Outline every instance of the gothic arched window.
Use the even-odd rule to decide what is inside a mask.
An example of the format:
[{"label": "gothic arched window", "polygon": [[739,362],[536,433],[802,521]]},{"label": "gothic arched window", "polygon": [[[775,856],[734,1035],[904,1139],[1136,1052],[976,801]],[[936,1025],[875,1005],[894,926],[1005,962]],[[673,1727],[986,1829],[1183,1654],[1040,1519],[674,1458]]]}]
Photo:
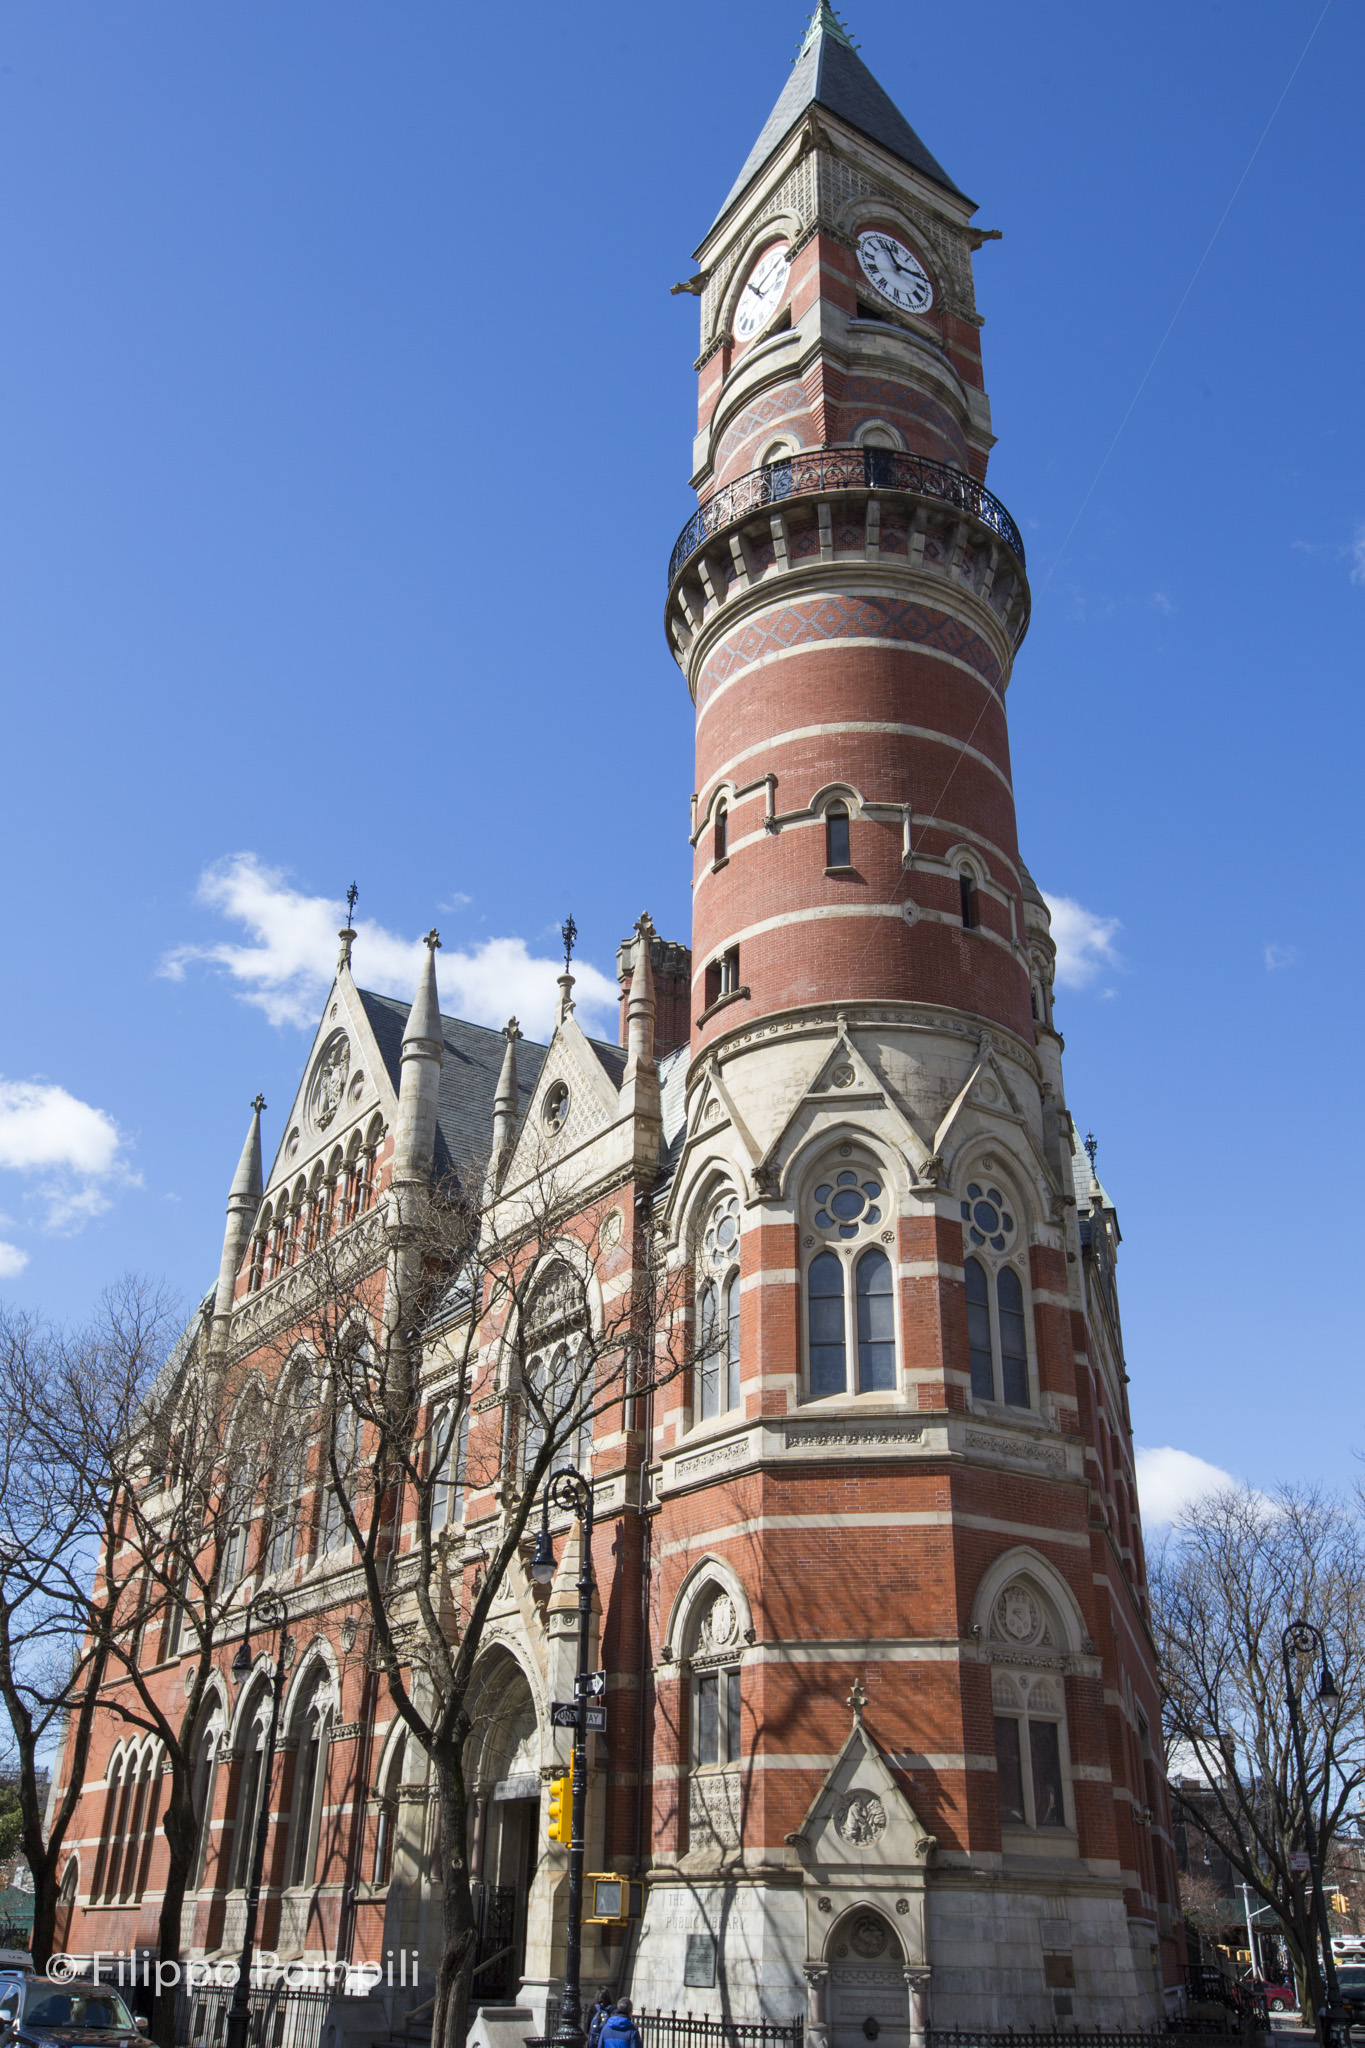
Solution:
[{"label": "gothic arched window", "polygon": [[713,832],[713,860],[718,863],[727,858],[728,848],[728,808],[723,799],[716,807],[714,815]]},{"label": "gothic arched window", "polygon": [[806,1204],[807,1215],[827,1243],[811,1257],[805,1276],[809,1398],[894,1391],[897,1382],[895,1284],[894,1265],[880,1243],[886,1203],[885,1184],[880,1169],[868,1164],[840,1166],[817,1183]]},{"label": "gothic arched window", "polygon": [[1031,1407],[1028,1324],[1024,1282],[1012,1261],[1019,1230],[1000,1186],[972,1181],[960,1204],[965,1239],[971,1247],[964,1260],[968,1347],[972,1394],[975,1398],[1023,1408]]},{"label": "gothic arched window", "polygon": [[740,1361],[741,1305],[739,1259],[740,1220],[738,1195],[728,1189],[711,1203],[697,1256],[702,1275],[698,1296],[696,1362],[694,1393],[697,1420],[706,1420],[740,1406]]},{"label": "gothic arched window", "polygon": [[1066,1780],[1067,1759],[1063,1681],[1059,1665],[1072,1646],[1052,1606],[1035,1584],[1017,1578],[1001,1590],[992,1603],[987,1630],[988,1645],[1003,1667],[993,1670],[992,1689],[999,1812],[1002,1827],[1053,1830],[1068,1827]]},{"label": "gothic arched window", "polygon": [[320,1673],[294,1726],[297,1743],[291,1807],[287,1883],[296,1887],[314,1883],[321,1819],[325,1804],[326,1758],[330,1717],[328,1679]]}]

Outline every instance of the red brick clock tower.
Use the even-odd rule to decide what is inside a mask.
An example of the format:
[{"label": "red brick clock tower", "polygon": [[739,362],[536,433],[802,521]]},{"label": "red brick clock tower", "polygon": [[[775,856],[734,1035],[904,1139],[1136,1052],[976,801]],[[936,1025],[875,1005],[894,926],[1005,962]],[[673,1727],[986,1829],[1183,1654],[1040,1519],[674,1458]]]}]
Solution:
[{"label": "red brick clock tower", "polygon": [[686,1124],[669,1193],[668,1233],[696,1274],[697,1370],[656,1415],[654,1860],[633,1980],[637,1998],[783,2019],[804,2008],[817,2048],[910,2047],[929,2025],[1131,2024],[1159,2017],[1176,1958],[1173,1872],[1111,1256],[1117,1232],[1065,1112],[1047,912],[1018,851],[1005,697],[1030,613],[1024,549],[1016,522],[984,483],[992,436],[972,278],[975,210],[872,77],[829,7],[820,6],[779,101],[698,253],[701,333],[695,513],[670,562],[666,629],[696,705],[693,978]]}]

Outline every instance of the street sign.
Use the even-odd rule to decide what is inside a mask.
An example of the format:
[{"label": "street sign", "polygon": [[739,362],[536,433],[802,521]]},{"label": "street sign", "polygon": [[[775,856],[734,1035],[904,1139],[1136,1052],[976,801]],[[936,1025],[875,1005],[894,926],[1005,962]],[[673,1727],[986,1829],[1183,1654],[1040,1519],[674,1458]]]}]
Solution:
[{"label": "street sign", "polygon": [[[552,1705],[551,1724],[555,1727],[577,1728],[578,1723],[579,1706],[577,1702],[568,1703],[555,1701]],[[584,1709],[586,1731],[605,1734],[607,1730],[607,1710],[604,1706],[587,1704]]]},{"label": "street sign", "polygon": [[1292,1872],[1301,1873],[1308,1873],[1311,1869],[1311,1863],[1310,1856],[1305,1852],[1291,1852],[1289,1859],[1289,1864]]},{"label": "street sign", "polygon": [[575,1689],[577,1695],[592,1698],[600,1698],[605,1692],[606,1677],[604,1672],[599,1671],[580,1676],[576,1680]]}]

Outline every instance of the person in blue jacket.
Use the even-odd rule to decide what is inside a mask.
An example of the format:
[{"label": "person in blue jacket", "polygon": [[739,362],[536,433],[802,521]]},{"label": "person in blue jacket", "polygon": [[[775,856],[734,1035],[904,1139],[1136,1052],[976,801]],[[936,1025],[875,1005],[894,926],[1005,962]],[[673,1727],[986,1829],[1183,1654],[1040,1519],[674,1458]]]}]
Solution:
[{"label": "person in blue jacket", "polygon": [[633,2007],[630,1998],[622,1998],[617,2003],[614,2013],[606,2021],[599,2036],[599,2048],[643,2048],[640,2032],[633,2018]]},{"label": "person in blue jacket", "polygon": [[612,2010],[612,1993],[610,1987],[604,1985],[599,1990],[593,2006],[588,2016],[585,2030],[587,2048],[599,2048],[600,2038],[603,2027]]}]

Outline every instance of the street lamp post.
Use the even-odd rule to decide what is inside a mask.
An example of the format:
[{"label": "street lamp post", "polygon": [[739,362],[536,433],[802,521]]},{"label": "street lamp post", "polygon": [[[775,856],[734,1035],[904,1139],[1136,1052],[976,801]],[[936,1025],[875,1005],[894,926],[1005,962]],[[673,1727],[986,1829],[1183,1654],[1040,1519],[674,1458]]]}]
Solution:
[{"label": "street lamp post", "polygon": [[555,2048],[583,2048],[581,1984],[581,1930],[583,1893],[587,1715],[593,1573],[592,1569],[593,1493],[590,1481],[572,1467],[555,1472],[545,1486],[542,1520],[531,1565],[532,1578],[544,1586],[554,1578],[555,1563],[549,1530],[550,1504],[573,1513],[581,1524],[581,1552],[578,1582],[578,1649],[572,1772],[568,1912],[564,1989],[558,2026],[554,2038]]},{"label": "street lamp post", "polygon": [[1323,1706],[1334,1706],[1339,1696],[1328,1662],[1323,1634],[1317,1627],[1301,1619],[1289,1624],[1282,1633],[1282,1658],[1285,1674],[1291,1733],[1295,1754],[1306,1844],[1309,1857],[1314,1914],[1326,1978],[1327,2004],[1317,2018],[1324,2048],[1346,2048],[1350,2040],[1350,2014],[1342,2007],[1322,1884],[1321,1846],[1316,1838],[1309,1798],[1300,1702],[1295,1681],[1295,1660],[1316,1653],[1321,1663],[1316,1697]]},{"label": "street lamp post", "polygon": [[[282,1598],[268,1595],[253,1604],[258,1625],[265,1633],[279,1629],[279,1643],[272,1692],[271,1712],[262,1761],[258,1812],[246,1895],[243,1943],[226,2027],[225,2048],[247,2048],[250,2019],[249,1988],[270,1813],[271,1785],[279,1716],[286,1669],[286,1606]],[[233,1676],[241,1684],[253,1668],[250,1635],[253,1607],[248,1606],[243,1638],[231,1665]]]}]

